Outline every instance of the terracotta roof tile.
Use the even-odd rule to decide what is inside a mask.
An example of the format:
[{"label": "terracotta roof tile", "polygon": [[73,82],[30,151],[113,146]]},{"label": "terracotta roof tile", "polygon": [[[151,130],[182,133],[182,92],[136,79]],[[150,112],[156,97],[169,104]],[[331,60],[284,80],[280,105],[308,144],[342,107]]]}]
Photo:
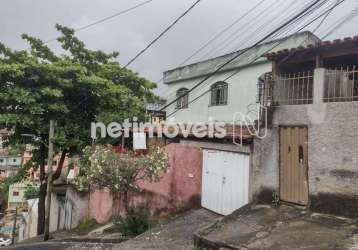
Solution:
[{"label": "terracotta roof tile", "polygon": [[296,48],[293,48],[289,50],[287,49],[275,52],[268,53],[263,56],[271,59],[277,56],[285,55],[286,54],[296,52],[298,51],[309,50],[316,48],[333,45],[349,43],[353,41],[357,41],[358,40],[358,36],[353,36],[355,37],[346,37],[342,39],[336,39],[332,41],[323,41],[315,45],[314,44],[310,44],[307,46],[306,47],[300,46]]}]

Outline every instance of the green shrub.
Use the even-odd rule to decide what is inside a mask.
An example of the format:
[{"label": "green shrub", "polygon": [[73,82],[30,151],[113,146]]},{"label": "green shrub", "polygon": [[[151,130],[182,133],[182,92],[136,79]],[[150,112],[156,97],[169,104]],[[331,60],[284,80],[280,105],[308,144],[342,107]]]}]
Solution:
[{"label": "green shrub", "polygon": [[151,222],[149,213],[144,209],[135,209],[137,210],[132,210],[127,216],[123,217],[124,216],[119,216],[114,219],[114,226],[123,236],[132,237],[139,235],[151,228]]},{"label": "green shrub", "polygon": [[91,231],[98,227],[99,225],[96,221],[95,219],[90,219],[81,223],[75,228],[72,231],[73,233],[81,235],[85,235],[89,233]]}]

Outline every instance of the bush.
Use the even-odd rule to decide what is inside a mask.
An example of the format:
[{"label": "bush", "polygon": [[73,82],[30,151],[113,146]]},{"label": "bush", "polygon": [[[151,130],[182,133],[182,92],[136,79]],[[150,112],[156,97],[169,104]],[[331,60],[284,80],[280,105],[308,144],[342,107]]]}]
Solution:
[{"label": "bush", "polygon": [[119,216],[114,219],[114,227],[124,236],[130,237],[134,237],[143,233],[149,229],[151,228],[151,224],[150,217],[149,213],[143,209],[135,209],[137,210],[133,210],[125,217]]},{"label": "bush", "polygon": [[74,233],[80,235],[84,235],[88,234],[91,231],[98,227],[99,225],[96,221],[95,219],[90,219],[81,223],[75,228],[71,231]]}]

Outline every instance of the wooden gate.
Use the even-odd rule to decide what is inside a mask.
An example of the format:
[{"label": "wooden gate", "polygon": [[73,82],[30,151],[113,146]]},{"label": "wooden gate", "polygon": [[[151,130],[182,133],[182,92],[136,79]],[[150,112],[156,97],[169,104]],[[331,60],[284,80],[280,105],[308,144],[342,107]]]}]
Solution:
[{"label": "wooden gate", "polygon": [[202,206],[219,214],[226,215],[230,214],[234,211],[249,203],[249,155],[237,153],[214,150],[203,150],[203,165],[202,188]]},{"label": "wooden gate", "polygon": [[308,131],[306,127],[297,127],[281,127],[280,130],[280,199],[285,201],[302,205],[307,205],[308,201]]}]

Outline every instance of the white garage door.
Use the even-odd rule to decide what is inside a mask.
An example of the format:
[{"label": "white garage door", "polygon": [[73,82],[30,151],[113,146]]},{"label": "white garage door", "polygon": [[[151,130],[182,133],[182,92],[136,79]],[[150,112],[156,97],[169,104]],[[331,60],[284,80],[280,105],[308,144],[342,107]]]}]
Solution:
[{"label": "white garage door", "polygon": [[227,215],[247,204],[249,201],[248,192],[249,194],[249,155],[215,150],[203,150],[203,165],[202,188],[202,207],[223,215]]}]

